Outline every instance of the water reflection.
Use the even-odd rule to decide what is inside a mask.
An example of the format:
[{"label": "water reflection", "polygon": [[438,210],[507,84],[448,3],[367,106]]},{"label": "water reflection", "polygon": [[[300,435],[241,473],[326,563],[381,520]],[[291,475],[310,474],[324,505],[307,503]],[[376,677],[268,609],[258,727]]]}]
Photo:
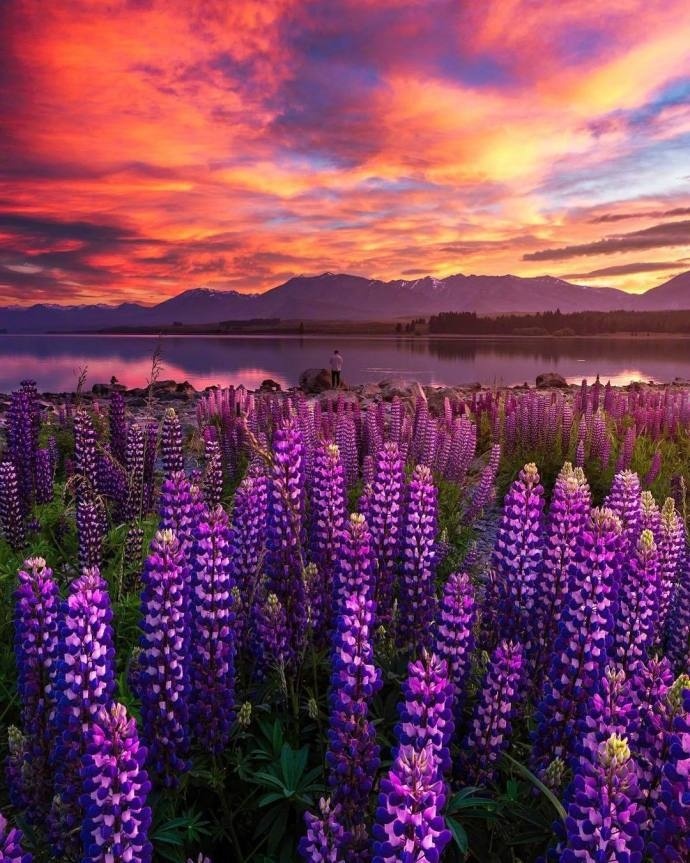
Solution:
[{"label": "water reflection", "polygon": [[[444,385],[474,382],[503,385],[533,382],[538,373],[554,370],[573,382],[600,375],[601,379],[623,384],[635,379],[666,381],[678,376],[690,379],[690,339],[486,339],[323,337],[194,337],[164,337],[161,341],[164,377],[189,380],[199,388],[213,384],[242,384],[253,389],[264,379],[270,377],[285,387],[296,383],[302,370],[326,365],[332,349],[338,346],[345,358],[344,379],[354,383],[374,381],[393,375],[412,377],[426,383]],[[37,379],[43,390],[62,391],[74,389],[80,368],[88,366],[88,384],[108,380],[113,375],[128,386],[144,386],[150,371],[151,357],[159,340],[153,337],[113,336],[5,336],[0,336],[0,391],[7,392],[28,376]]]}]

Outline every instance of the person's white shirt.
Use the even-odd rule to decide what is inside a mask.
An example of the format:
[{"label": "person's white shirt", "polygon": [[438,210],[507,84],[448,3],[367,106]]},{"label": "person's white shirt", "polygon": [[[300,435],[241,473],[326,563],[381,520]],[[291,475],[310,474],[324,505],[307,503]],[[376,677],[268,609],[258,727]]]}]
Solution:
[{"label": "person's white shirt", "polygon": [[343,366],[343,359],[341,354],[337,353],[333,353],[330,358],[330,366],[331,370],[337,371],[341,371]]}]

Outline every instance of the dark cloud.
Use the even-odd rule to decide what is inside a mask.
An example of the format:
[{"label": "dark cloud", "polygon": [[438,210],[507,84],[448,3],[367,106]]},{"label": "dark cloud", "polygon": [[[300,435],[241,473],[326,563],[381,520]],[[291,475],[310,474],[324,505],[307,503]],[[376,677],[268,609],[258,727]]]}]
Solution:
[{"label": "dark cloud", "polygon": [[633,232],[606,237],[597,241],[558,248],[545,249],[523,255],[522,259],[526,261],[558,261],[576,257],[602,255],[677,246],[690,245],[690,220],[675,222],[663,223]]},{"label": "dark cloud", "polygon": [[666,218],[690,215],[690,207],[679,207],[668,210],[652,210],[640,212],[622,213],[607,213],[590,219],[589,222],[593,224],[606,223],[613,223],[626,220],[642,218]]},{"label": "dark cloud", "polygon": [[581,279],[610,276],[619,276],[638,273],[678,269],[682,269],[685,265],[682,259],[674,262],[649,262],[633,263],[613,266],[599,269],[583,273],[572,273],[566,274],[561,278],[568,279]]}]

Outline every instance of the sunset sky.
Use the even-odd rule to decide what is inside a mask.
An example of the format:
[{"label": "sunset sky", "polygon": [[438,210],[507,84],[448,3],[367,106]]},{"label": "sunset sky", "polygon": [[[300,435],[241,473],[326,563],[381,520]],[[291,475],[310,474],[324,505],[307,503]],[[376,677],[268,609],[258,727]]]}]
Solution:
[{"label": "sunset sky", "polygon": [[385,279],[459,273],[555,275],[585,284],[645,290],[690,267],[690,5],[687,0],[492,0],[306,0],[128,0],[4,0],[0,6],[0,303],[156,301],[199,285],[250,292],[265,290],[301,272],[344,271]]}]

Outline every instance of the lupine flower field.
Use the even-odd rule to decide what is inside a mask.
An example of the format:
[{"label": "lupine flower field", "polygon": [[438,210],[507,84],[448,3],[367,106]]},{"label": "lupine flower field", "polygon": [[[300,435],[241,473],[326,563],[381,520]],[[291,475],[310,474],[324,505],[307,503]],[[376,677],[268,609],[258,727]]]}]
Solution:
[{"label": "lupine flower field", "polygon": [[597,383],[564,393],[481,391],[433,410],[424,398],[363,406],[347,399],[311,401],[300,395],[211,389],[198,403],[196,428],[183,427],[172,408],[161,417],[130,416],[120,393],[87,406],[75,398],[58,413],[42,414],[36,384],[27,380],[11,397],[0,461],[0,731],[4,778],[0,785],[0,860],[93,863],[276,861],[391,863],[574,861],[690,861],[690,564],[686,540],[686,481],[690,472],[690,391],[677,387],[619,390]]}]

